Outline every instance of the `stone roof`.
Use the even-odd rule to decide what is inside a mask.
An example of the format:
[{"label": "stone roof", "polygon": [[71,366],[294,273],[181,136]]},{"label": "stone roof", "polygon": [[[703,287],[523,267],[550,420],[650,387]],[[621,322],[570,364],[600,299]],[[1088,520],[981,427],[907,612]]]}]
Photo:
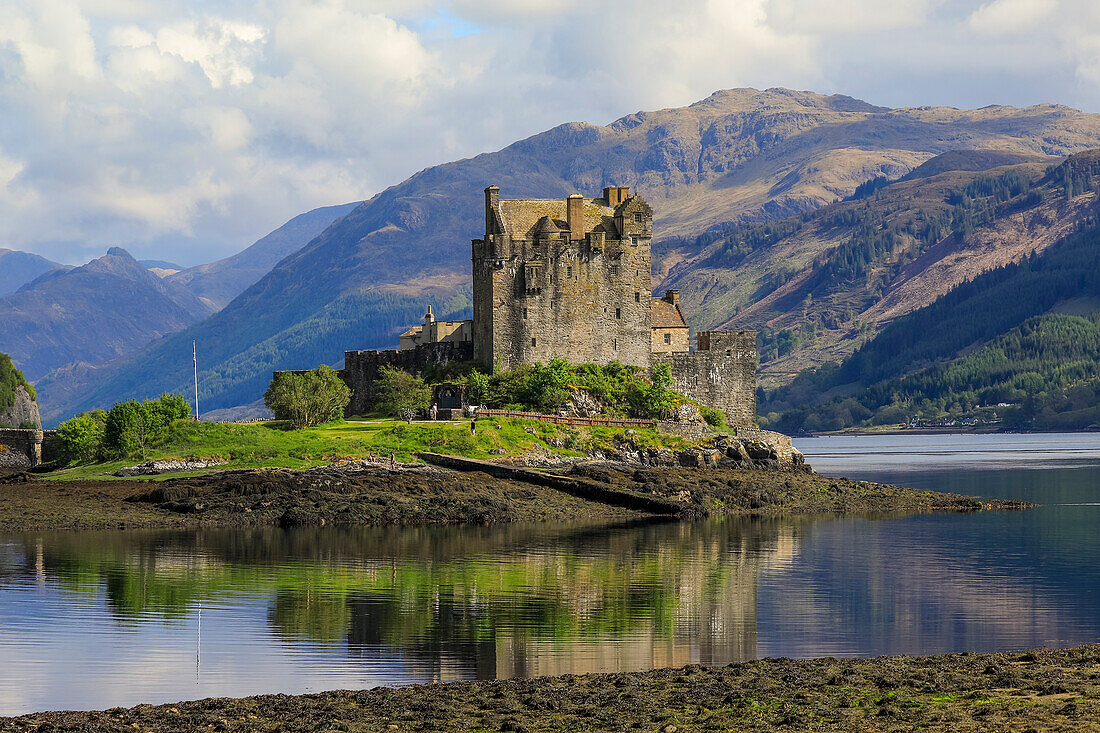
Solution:
[{"label": "stone roof", "polygon": [[651,328],[689,328],[678,306],[674,305],[663,298],[653,297],[652,296],[650,306]]},{"label": "stone roof", "polygon": [[[544,217],[561,224],[564,231],[567,218],[566,199],[562,197],[557,199],[501,199],[500,204],[500,211],[505,231],[513,237],[519,239],[530,239],[538,231],[537,226]],[[614,225],[615,210],[607,204],[605,199],[586,199],[583,206],[585,232],[603,231],[613,236],[616,231]]]},{"label": "stone roof", "polygon": [[418,335],[423,332],[423,325],[420,325],[411,327],[407,330],[405,332],[401,333],[399,337],[403,337],[407,336]]}]

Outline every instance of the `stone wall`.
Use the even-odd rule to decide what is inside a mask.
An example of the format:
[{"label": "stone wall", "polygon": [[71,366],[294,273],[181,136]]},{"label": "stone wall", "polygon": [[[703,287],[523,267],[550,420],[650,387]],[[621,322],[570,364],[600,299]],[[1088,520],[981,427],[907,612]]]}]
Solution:
[{"label": "stone wall", "polygon": [[472,341],[459,342],[441,342],[422,345],[414,349],[405,351],[389,350],[349,351],[345,352],[344,368],[338,373],[352,391],[351,401],[345,411],[346,415],[362,414],[373,409],[376,403],[373,383],[378,379],[380,367],[385,366],[415,373],[421,372],[430,365],[444,365],[451,362],[471,361],[474,357]]},{"label": "stone wall", "polygon": [[[486,237],[472,241],[475,355],[484,370],[507,369],[523,363],[544,362],[557,355],[574,363],[620,361],[626,364],[647,367],[650,360],[650,315],[652,210],[637,196],[616,209],[622,238],[612,240],[605,231],[590,231],[582,235],[571,231],[554,231],[528,236],[527,232],[505,232],[499,214],[497,193],[486,190]],[[604,199],[587,200],[589,204],[606,206]]]},{"label": "stone wall", "polygon": [[42,449],[44,434],[42,430],[20,429],[0,429],[0,469],[20,469],[24,470],[35,467],[42,463]]},{"label": "stone wall", "polygon": [[672,367],[673,389],[705,406],[724,411],[730,426],[738,428],[756,426],[756,379],[757,357],[754,331],[710,331],[698,333],[696,352],[652,355],[654,363],[668,362]]}]

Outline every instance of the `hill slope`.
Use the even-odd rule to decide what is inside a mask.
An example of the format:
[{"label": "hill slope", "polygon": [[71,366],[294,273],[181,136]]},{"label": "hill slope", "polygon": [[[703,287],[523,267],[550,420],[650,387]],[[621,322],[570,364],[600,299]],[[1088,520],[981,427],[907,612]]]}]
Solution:
[{"label": "hill slope", "polygon": [[697,327],[752,328],[761,331],[762,383],[770,389],[785,383],[802,369],[845,358],[887,324],[936,300],[963,282],[1047,248],[1074,231],[1092,212],[1097,194],[1079,181],[1067,196],[1065,178],[1094,174],[1100,154],[1086,151],[1052,167],[1042,160],[983,171],[953,171],[891,183],[863,199],[833,204],[810,214],[762,224],[736,226],[680,246],[699,252],[670,269],[660,286],[680,288],[683,305]]},{"label": "hill slope", "polygon": [[365,202],[282,262],[202,326],[159,344],[141,357],[99,373],[71,398],[54,393],[52,384],[42,384],[43,401],[55,415],[129,396],[153,394],[186,383],[186,371],[173,366],[192,337],[201,339],[208,356],[204,398],[211,408],[253,402],[263,390],[270,370],[338,361],[344,348],[392,347],[401,328],[417,320],[426,301],[450,301],[438,314],[461,314],[469,270],[469,239],[482,231],[482,188],[493,182],[501,187],[503,196],[557,197],[614,183],[634,186],[657,208],[658,237],[699,231],[718,223],[808,211],[853,192],[858,184],[877,175],[900,176],[936,154],[961,148],[981,148],[1031,155],[1060,155],[1100,145],[1100,117],[1049,104],[1020,110],[1001,107],[972,111],[930,108],[888,110],[845,97],[779,90],[729,90],[685,108],[635,113],[604,127],[570,122],[497,151],[427,169]]},{"label": "hill slope", "polygon": [[52,271],[23,286],[18,292],[0,298],[0,350],[9,354],[30,380],[36,380],[52,369],[74,362],[98,363],[135,351],[159,336],[179,330],[210,314],[210,309],[181,287],[166,283],[141,265],[121,248],[111,248],[105,256],[73,269]]},{"label": "hill slope", "polygon": [[318,208],[295,217],[239,253],[218,261],[182,270],[168,276],[169,280],[185,287],[215,310],[219,310],[272,269],[279,261],[307,244],[336,220],[345,215],[357,206],[357,202],[348,204]]},{"label": "hill slope", "polygon": [[[759,407],[772,425],[792,432],[842,428],[863,423],[886,424],[917,417],[928,421],[949,413],[957,416],[984,407],[1001,405],[1000,416],[1017,427],[1084,428],[1100,420],[1100,220],[1095,209],[1078,230],[1039,254],[990,271],[956,288],[933,303],[894,321],[839,366],[831,365],[801,374],[788,386],[771,393]],[[1097,174],[1090,186],[1097,189],[1100,179]]]},{"label": "hill slope", "polygon": [[67,267],[35,254],[5,249],[0,249],[0,297],[13,293],[25,284],[52,270]]}]

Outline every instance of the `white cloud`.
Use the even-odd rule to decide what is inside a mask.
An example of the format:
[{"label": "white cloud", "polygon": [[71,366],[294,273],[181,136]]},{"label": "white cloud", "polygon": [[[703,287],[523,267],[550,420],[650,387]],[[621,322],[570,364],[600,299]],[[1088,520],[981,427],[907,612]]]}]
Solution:
[{"label": "white cloud", "polygon": [[198,64],[214,88],[252,83],[254,77],[252,66],[258,56],[260,44],[266,32],[259,26],[210,17],[201,22],[189,21],[162,28],[156,33],[156,45],[166,53],[177,55],[185,61]]},{"label": "white cloud", "polygon": [[1057,0],[994,0],[983,5],[972,13],[967,20],[968,26],[976,32],[991,35],[999,35],[1023,32],[1035,32],[1035,24],[1052,16],[1057,9]]},{"label": "white cloud", "polygon": [[37,251],[68,261],[84,259],[115,243],[146,255],[190,263],[225,256],[307,208],[366,197],[426,166],[490,150],[568,120],[604,123],[633,111],[691,103],[721,88],[781,86],[851,94],[879,104],[973,106],[1054,101],[1100,109],[1100,9],[1089,0],[893,0],[683,0],[634,0],[628,5],[564,0],[0,0],[0,166],[0,245]]}]

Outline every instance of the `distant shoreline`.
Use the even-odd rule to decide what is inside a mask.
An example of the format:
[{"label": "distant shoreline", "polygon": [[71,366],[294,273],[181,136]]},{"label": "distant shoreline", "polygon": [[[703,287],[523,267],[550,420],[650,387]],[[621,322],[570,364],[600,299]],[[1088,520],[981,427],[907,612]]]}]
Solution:
[{"label": "distant shoreline", "polygon": [[843,430],[814,432],[809,435],[795,435],[794,439],[819,437],[856,436],[862,437],[871,436],[937,435],[1015,435],[1038,434],[1079,434],[1100,433],[1100,429],[1066,430],[1054,430],[1050,431],[1034,430],[1005,430],[994,428],[961,429],[957,427],[946,427],[942,428],[921,428],[880,430],[860,429],[847,429]]}]

